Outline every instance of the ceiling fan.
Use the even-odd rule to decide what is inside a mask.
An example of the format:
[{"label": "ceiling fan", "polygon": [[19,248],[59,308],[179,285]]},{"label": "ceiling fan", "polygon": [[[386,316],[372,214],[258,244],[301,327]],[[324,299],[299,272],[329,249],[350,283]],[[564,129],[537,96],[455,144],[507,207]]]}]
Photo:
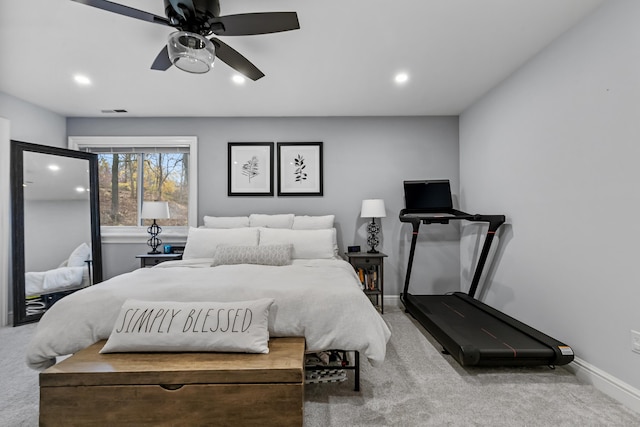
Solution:
[{"label": "ceiling fan", "polygon": [[164,0],[166,18],[106,0],[71,0],[77,2],[122,15],[174,28],[179,30],[170,34],[168,44],[159,52],[150,69],[165,71],[173,65],[185,71],[193,73],[206,73],[213,65],[215,56],[237,71],[255,81],[265,76],[260,70],[242,55],[216,37],[206,38],[212,34],[219,36],[259,35],[300,29],[296,12],[276,12],[250,13],[220,16],[219,0]]}]

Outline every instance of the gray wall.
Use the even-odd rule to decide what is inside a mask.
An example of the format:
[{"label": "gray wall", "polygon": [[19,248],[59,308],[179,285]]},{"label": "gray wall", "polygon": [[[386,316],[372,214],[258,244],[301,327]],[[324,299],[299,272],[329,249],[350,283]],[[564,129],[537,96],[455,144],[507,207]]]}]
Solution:
[{"label": "gray wall", "polygon": [[[66,122],[65,118],[50,111],[7,94],[0,91],[0,116],[9,120],[10,128],[10,139],[60,147],[66,147]],[[10,169],[6,167],[0,170],[0,195],[2,199],[0,205],[0,216],[5,224],[5,218],[10,218],[10,211],[9,194],[2,194],[9,188],[10,174]],[[12,299],[11,270],[7,269],[0,273],[5,275],[5,280],[0,281],[0,304],[4,307],[10,307]],[[7,160],[10,155],[10,141],[0,140],[0,157]],[[8,249],[0,251],[1,263],[10,266],[10,257],[11,247],[10,243],[2,247]],[[0,238],[5,239],[10,239],[10,233],[2,231]],[[0,327],[8,321],[7,316],[0,316]]]},{"label": "gray wall", "polygon": [[73,250],[82,243],[91,246],[90,206],[88,201],[65,200],[61,201],[31,201],[25,200],[25,271],[44,271],[58,267],[62,262],[66,260]]},{"label": "gray wall", "polygon": [[[385,294],[398,295],[403,282],[411,228],[399,222],[398,213],[404,206],[402,181],[406,179],[451,178],[454,188],[458,187],[458,117],[378,117],[373,118],[204,118],[108,119],[68,118],[67,127],[69,136],[101,136],[194,135],[198,137],[199,160],[198,216],[201,224],[203,215],[229,216],[257,213],[335,214],[341,251],[354,243],[366,247],[366,224],[369,220],[359,218],[361,200],[371,198],[385,199],[387,217],[382,220],[382,251],[390,255],[385,264]],[[227,197],[227,142],[271,141],[290,142],[322,141],[324,154],[324,197]],[[459,285],[459,246],[457,229],[453,226],[439,226],[429,241],[421,239],[414,283],[416,288],[428,292],[446,281],[452,289]],[[104,245],[105,275],[109,277],[136,267],[135,254],[144,253],[145,245]]]},{"label": "gray wall", "polygon": [[509,225],[502,236],[503,251],[493,273],[493,281],[485,295],[486,302],[571,345],[579,358],[636,388],[640,388],[640,354],[631,353],[630,329],[640,331],[640,291],[637,268],[640,227],[632,215],[640,209],[639,184],[640,132],[639,50],[640,30],[640,2],[629,0],[609,1],[593,15],[571,30],[463,114],[460,119],[461,189],[463,207],[475,210],[490,210],[507,213]]},{"label": "gray wall", "polygon": [[45,109],[0,91],[0,116],[9,119],[10,123],[10,127],[11,139],[27,142],[66,148],[67,147],[66,130],[66,121],[64,117]]}]

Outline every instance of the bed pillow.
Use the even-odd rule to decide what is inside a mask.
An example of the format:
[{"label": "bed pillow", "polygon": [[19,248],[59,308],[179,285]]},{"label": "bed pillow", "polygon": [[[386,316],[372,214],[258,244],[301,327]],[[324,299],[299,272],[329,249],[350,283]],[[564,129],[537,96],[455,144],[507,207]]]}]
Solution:
[{"label": "bed pillow", "polygon": [[249,227],[249,216],[222,217],[204,216],[204,228],[220,228],[225,229],[234,228]]},{"label": "bed pillow", "polygon": [[272,215],[266,214],[251,214],[249,217],[250,227],[263,227],[268,228],[287,229],[291,229],[293,224],[294,218],[294,214],[276,214]]},{"label": "bed pillow", "polygon": [[201,351],[263,353],[269,353],[268,342],[269,338],[268,325],[269,311],[274,301],[271,297],[250,301],[228,302],[186,302],[125,300],[109,338],[99,353],[132,352],[194,352]]},{"label": "bed pillow", "polygon": [[242,264],[252,264],[276,266],[282,266],[291,264],[292,245],[288,244],[282,245],[243,246],[219,246],[216,251],[212,264],[212,266]]},{"label": "bed pillow", "polygon": [[92,255],[90,247],[86,243],[82,243],[72,251],[68,258],[66,266],[69,267],[82,267],[86,266],[85,261],[90,260]]},{"label": "bed pillow", "polygon": [[329,259],[335,257],[334,246],[336,229],[312,230],[296,230],[282,229],[260,228],[260,246],[267,245],[292,244],[292,259]]},{"label": "bed pillow", "polygon": [[330,229],[334,227],[334,223],[335,215],[313,216],[308,216],[295,216],[293,222],[292,229],[303,229],[307,230],[312,229]]},{"label": "bed pillow", "polygon": [[199,228],[190,227],[182,259],[211,258],[215,256],[216,248],[220,245],[243,246],[258,246],[258,230],[249,227],[243,228],[221,229]]}]

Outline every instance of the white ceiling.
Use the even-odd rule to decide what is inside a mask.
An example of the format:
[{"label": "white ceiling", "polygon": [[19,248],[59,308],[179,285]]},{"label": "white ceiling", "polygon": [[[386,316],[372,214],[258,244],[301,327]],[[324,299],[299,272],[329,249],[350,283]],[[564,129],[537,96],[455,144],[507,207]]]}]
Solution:
[{"label": "white ceiling", "polygon": [[[221,0],[221,15],[250,12],[293,11],[298,13],[301,30],[275,34],[219,38],[245,56],[266,74],[262,79],[239,86],[232,82],[233,70],[218,60],[212,72],[195,76],[172,67],[166,72],[150,70],[152,62],[165,43],[171,28],[133,19],[67,0],[1,0],[0,8],[0,90],[68,117],[114,117],[100,112],[105,109],[126,109],[128,117],[174,116],[334,116],[421,115],[457,115],[493,86],[506,77],[541,49],[606,0]],[[163,16],[163,0],[117,0],[122,4]],[[92,85],[80,88],[72,79],[77,72],[92,79]],[[392,79],[399,70],[409,73],[409,81],[403,86],[396,85]]]}]

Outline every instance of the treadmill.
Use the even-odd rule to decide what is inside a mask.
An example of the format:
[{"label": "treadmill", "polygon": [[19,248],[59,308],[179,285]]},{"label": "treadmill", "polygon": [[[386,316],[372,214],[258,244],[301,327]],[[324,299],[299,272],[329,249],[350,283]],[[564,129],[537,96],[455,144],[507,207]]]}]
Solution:
[{"label": "treadmill", "polygon": [[[407,311],[444,347],[444,352],[450,354],[461,366],[505,366],[564,365],[570,363],[574,357],[571,347],[485,304],[474,298],[489,252],[494,236],[499,228],[505,221],[505,215],[490,215],[470,214],[453,208],[449,180],[425,180],[421,181],[404,181],[405,203],[407,207],[399,212],[400,222],[411,223],[413,230],[409,257],[403,293],[399,296]],[[446,224],[455,220],[488,223],[488,229],[468,293],[454,292],[443,295],[415,295],[408,292],[420,224]]]}]

